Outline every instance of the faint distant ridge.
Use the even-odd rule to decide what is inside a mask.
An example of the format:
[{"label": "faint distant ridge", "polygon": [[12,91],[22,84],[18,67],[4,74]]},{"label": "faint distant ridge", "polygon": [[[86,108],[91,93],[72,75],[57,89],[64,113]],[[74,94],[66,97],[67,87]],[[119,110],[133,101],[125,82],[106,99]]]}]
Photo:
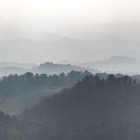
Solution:
[{"label": "faint distant ridge", "polygon": [[6,62],[2,61],[4,62],[0,62],[0,67],[14,67],[27,68],[33,68],[31,67],[36,66],[36,64],[34,63],[26,63],[12,62]]},{"label": "faint distant ridge", "polygon": [[67,74],[68,73],[73,70],[76,71],[88,71],[94,74],[97,73],[101,73],[102,71],[95,69],[86,68],[82,67],[69,64],[55,64],[51,62],[47,62],[39,65],[37,65],[33,63],[26,63],[10,62],[0,62],[0,77],[5,76],[7,76],[11,74],[23,74],[27,72],[31,72],[35,74],[42,74],[44,73],[48,75],[58,74],[62,73],[62,72]]},{"label": "faint distant ridge", "polygon": [[0,77],[7,76],[11,74],[19,74],[17,75],[23,74],[27,72],[31,72],[33,66],[34,67],[37,65],[33,63],[26,63],[12,62],[0,62]]},{"label": "faint distant ridge", "polygon": [[89,72],[96,73],[100,73],[101,71],[96,69],[84,68],[85,67],[76,66],[69,64],[55,64],[51,62],[45,62],[47,63],[41,64],[37,67],[34,67],[33,72],[36,73],[41,73],[54,74],[58,74],[63,73],[61,72],[67,73],[73,70],[76,71],[84,71],[88,70]]},{"label": "faint distant ridge", "polygon": [[[121,66],[126,65],[127,66],[129,64],[134,65],[138,63],[140,63],[140,61],[132,57],[120,56],[114,56],[110,58],[105,60],[97,61],[93,62],[93,64],[99,64],[112,65],[112,66],[114,65],[118,66],[116,65],[120,66],[119,65]],[[121,65],[122,64],[124,65]]]},{"label": "faint distant ridge", "polygon": [[138,62],[137,59],[133,58],[133,57],[119,56],[114,56],[110,58],[110,61],[112,61],[116,62],[114,61],[118,62],[116,61],[124,63],[125,62],[134,62],[132,63],[137,62]]},{"label": "faint distant ridge", "polygon": [[126,74],[138,72],[140,71],[140,60],[133,57],[119,56],[115,56],[111,57],[111,58],[98,61],[94,61],[88,62],[81,64],[81,66],[92,68],[99,69],[104,71],[109,72],[109,71],[114,73],[117,72],[125,73]]}]

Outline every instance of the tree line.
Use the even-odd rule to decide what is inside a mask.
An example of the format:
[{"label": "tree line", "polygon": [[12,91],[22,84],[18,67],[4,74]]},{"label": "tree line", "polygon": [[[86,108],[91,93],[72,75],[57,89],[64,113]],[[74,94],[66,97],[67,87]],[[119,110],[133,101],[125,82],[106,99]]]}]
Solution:
[{"label": "tree line", "polygon": [[83,71],[72,71],[67,74],[63,73],[62,73],[58,75],[56,74],[52,75],[42,74],[34,74],[30,72],[25,73],[25,74],[20,75],[14,74],[16,75],[11,75],[2,77],[0,81],[0,95],[2,95],[5,97],[11,97],[24,93],[38,89],[40,89],[40,90],[44,87],[54,86],[57,87],[69,87],[75,84],[76,84],[77,81],[82,79],[87,75],[91,75],[91,73],[87,71],[81,72]]}]

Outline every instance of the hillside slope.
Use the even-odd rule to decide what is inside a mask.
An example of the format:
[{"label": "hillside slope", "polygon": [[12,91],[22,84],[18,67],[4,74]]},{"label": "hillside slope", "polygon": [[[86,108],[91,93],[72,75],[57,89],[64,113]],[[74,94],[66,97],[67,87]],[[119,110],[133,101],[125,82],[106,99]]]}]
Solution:
[{"label": "hillside slope", "polygon": [[69,90],[65,90],[54,96],[43,100],[37,105],[31,109],[25,111],[20,117],[19,129],[24,135],[26,140],[38,140],[42,139],[61,140],[124,140],[139,140],[140,129],[140,95],[139,93],[140,89],[140,85],[137,85],[130,77],[126,76],[121,77],[117,79],[114,75],[110,75],[106,80],[101,79],[97,76],[88,76],[81,81],[77,83],[74,87]]}]

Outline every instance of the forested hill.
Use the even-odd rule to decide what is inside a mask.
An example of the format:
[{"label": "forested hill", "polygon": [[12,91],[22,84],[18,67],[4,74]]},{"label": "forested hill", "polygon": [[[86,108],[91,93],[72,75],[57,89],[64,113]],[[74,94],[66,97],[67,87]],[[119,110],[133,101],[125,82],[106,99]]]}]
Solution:
[{"label": "forested hill", "polygon": [[65,88],[70,87],[77,83],[79,79],[80,80],[84,78],[84,77],[88,75],[92,75],[90,72],[86,71],[82,72],[76,71],[72,71],[67,74],[63,73],[62,73],[58,75],[56,74],[52,75],[42,74],[35,74],[28,72],[24,74],[20,75],[15,74],[15,75],[4,76],[0,81],[0,95],[2,95],[5,97],[10,97],[17,96],[26,92],[27,92],[28,95],[29,90],[30,91],[34,91],[38,89],[41,90],[44,88],[51,87],[60,87]]},{"label": "forested hill", "polygon": [[78,80],[84,79],[83,78],[87,75],[91,75],[91,73],[87,71],[82,72],[76,71],[72,71],[67,74],[62,73],[58,75],[54,74],[55,75],[39,74],[34,74],[29,72],[21,75],[14,75],[4,76],[0,81],[0,110],[1,110],[11,115],[16,115],[22,112],[23,110],[24,109],[32,106],[45,97],[57,93],[64,88],[69,88],[78,82]]},{"label": "forested hill", "polygon": [[50,75],[57,74],[59,74],[63,72],[66,73],[68,73],[73,70],[76,71],[84,71],[88,70],[90,72],[94,74],[97,73],[101,73],[101,72],[100,70],[87,68],[76,66],[69,64],[55,64],[51,62],[47,62],[43,64],[41,64],[37,67],[33,67],[31,71],[34,73],[46,73]]},{"label": "forested hill", "polygon": [[131,79],[131,77],[125,76],[117,78],[113,75],[109,75],[106,79],[102,79],[97,76],[87,76],[82,80],[78,82],[75,86],[68,90],[64,90],[50,98],[45,98],[41,101],[35,106],[30,109],[24,111],[22,115],[18,118],[18,130],[20,130],[26,140],[41,140],[45,139],[58,140],[139,140],[140,132],[140,85]]},{"label": "forested hill", "polygon": [[20,133],[22,132],[19,132],[16,126],[16,118],[13,117],[13,118],[8,115],[5,115],[4,113],[0,111],[0,139],[3,140],[24,140],[24,136]]}]

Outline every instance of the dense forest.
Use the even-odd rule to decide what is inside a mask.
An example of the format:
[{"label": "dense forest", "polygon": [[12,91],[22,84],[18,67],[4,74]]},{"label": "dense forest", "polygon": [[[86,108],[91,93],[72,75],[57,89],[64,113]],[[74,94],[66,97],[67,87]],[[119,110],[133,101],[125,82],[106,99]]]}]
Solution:
[{"label": "dense forest", "polygon": [[54,74],[55,75],[39,74],[34,74],[29,72],[22,75],[14,75],[4,76],[0,81],[0,110],[1,110],[11,115],[16,115],[22,112],[22,110],[31,106],[35,104],[40,100],[46,96],[48,96],[54,94],[58,92],[62,89],[66,88],[70,88],[72,86],[77,83],[77,81],[82,79],[87,75],[91,75],[91,73],[87,71],[82,72],[78,71],[72,71],[67,74],[62,73],[58,75]]},{"label": "dense forest", "polygon": [[77,81],[82,79],[87,75],[91,75],[91,73],[87,71],[81,72],[83,71],[72,71],[67,74],[63,73],[62,73],[58,75],[56,74],[52,75],[48,75],[44,73],[45,74],[34,74],[30,72],[28,72],[22,75],[16,75],[18,74],[6,76],[2,77],[2,78],[0,82],[0,95],[2,95],[5,97],[12,97],[16,95],[16,96],[21,93],[21,95],[23,91],[28,93],[28,91],[44,88],[42,87],[52,87],[50,86],[57,87],[69,87],[77,83]]},{"label": "dense forest", "polygon": [[[6,129],[11,130],[11,139],[14,140],[19,136],[18,140],[41,140],[45,139],[56,140],[112,140],[139,140],[140,134],[140,92],[140,84],[136,83],[131,77],[127,76],[123,76],[117,77],[114,75],[108,75],[105,79],[98,76],[88,75],[83,80],[79,80],[73,87],[69,89],[65,89],[58,93],[43,99],[36,105],[28,109],[24,110],[22,114],[16,117],[7,118],[4,114],[1,118],[10,119],[11,123],[7,124]],[[3,130],[5,126],[1,125],[0,134],[3,135],[3,140],[10,140],[10,134],[9,137],[4,137]],[[12,134],[14,133],[18,134],[16,136]],[[12,126],[9,125],[12,123]]]},{"label": "dense forest", "polygon": [[0,139],[3,140],[24,140],[24,136],[20,133],[16,127],[16,118],[14,117],[10,117],[9,115],[5,115],[1,110],[0,113]]}]

